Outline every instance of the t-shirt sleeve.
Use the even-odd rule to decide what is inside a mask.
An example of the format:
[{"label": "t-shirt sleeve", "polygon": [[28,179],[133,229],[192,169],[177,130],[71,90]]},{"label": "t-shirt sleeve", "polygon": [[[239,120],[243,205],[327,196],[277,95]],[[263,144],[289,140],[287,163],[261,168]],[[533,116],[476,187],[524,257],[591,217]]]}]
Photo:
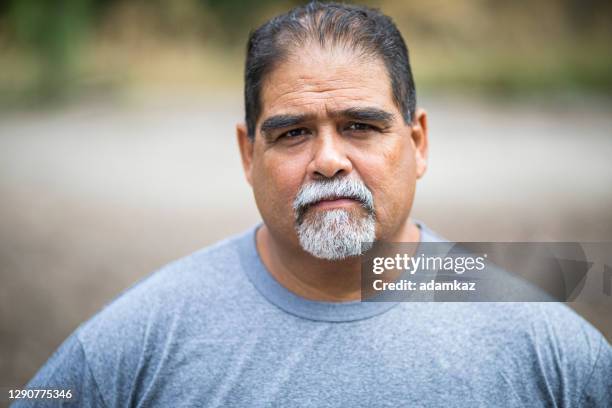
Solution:
[{"label": "t-shirt sleeve", "polygon": [[594,365],[592,371],[586,381],[584,390],[582,394],[580,407],[612,407],[612,348],[602,336],[600,342],[598,354]]},{"label": "t-shirt sleeve", "polygon": [[31,380],[25,388],[35,390],[70,390],[71,398],[66,400],[40,398],[29,400],[25,399],[16,401],[11,407],[15,408],[28,407],[106,407],[95,379],[88,364],[83,348],[75,332],[65,341]]}]

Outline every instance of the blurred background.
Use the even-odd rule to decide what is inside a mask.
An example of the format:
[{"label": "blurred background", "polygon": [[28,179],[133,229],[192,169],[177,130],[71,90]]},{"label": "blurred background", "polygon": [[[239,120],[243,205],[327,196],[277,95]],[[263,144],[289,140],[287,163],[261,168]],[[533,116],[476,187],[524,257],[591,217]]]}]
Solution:
[{"label": "blurred background", "polygon": [[[274,15],[302,1],[175,0],[5,0],[0,3],[0,387],[21,387],[76,327],[129,286],[169,261],[252,226],[260,219],[242,173],[233,128],[243,118],[242,73],[247,32]],[[612,241],[612,2],[596,0],[513,1],[475,0],[382,1],[365,2],[380,8],[397,22],[410,49],[419,105],[429,111],[431,154],[428,173],[419,183],[413,215],[452,241]],[[572,306],[612,340],[612,314],[609,306],[576,302]]]}]

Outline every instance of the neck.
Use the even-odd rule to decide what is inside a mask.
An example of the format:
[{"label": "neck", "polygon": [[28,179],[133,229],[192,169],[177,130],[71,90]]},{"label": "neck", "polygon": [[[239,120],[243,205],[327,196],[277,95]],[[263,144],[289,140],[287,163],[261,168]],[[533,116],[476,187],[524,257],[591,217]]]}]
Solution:
[{"label": "neck", "polygon": [[[264,264],[272,276],[283,286],[297,295],[310,300],[336,302],[361,300],[361,257],[353,257],[338,261],[329,261],[316,258],[299,248],[297,249],[274,237],[265,224],[256,233],[257,248]],[[386,240],[390,242],[420,242],[420,229],[408,219],[395,235]]]}]

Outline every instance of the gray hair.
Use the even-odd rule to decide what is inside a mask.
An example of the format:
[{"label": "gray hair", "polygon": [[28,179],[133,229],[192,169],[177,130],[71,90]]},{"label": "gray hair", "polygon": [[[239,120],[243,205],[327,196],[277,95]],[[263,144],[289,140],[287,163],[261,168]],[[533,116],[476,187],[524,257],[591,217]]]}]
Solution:
[{"label": "gray hair", "polygon": [[[296,230],[301,247],[307,252],[318,258],[330,260],[340,260],[352,256],[358,256],[371,247],[375,239],[376,222],[373,196],[369,189],[359,180],[343,177],[308,183],[301,187],[293,203]],[[342,209],[334,209],[315,212],[312,217],[305,218],[310,205],[322,200],[336,198],[350,198],[358,201],[367,212],[365,216],[352,210]]]}]

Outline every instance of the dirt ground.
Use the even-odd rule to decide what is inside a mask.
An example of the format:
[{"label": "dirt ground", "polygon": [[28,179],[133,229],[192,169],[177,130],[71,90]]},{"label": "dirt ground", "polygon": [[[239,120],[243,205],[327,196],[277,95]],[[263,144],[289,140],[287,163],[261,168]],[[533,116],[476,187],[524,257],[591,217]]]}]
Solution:
[{"label": "dirt ground", "polygon": [[[129,286],[166,263],[254,224],[259,218],[239,163],[233,126],[242,116],[241,101],[226,97],[179,97],[127,103],[98,102],[47,111],[0,113],[0,387],[22,386],[76,327]],[[428,174],[420,181],[413,215],[444,236],[456,241],[612,241],[612,105],[594,100],[575,100],[568,104],[535,100],[510,103],[432,95],[420,104],[429,110],[431,157]],[[576,303],[575,308],[612,340],[612,314],[608,306]]]}]

